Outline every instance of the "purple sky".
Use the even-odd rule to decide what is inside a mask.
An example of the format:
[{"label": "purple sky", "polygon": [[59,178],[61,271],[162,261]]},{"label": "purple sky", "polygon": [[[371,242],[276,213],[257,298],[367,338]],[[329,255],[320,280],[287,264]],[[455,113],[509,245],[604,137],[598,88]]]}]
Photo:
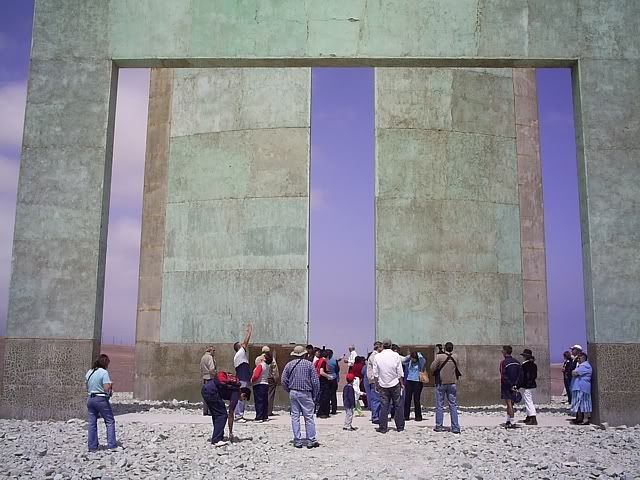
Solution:
[{"label": "purple sky", "polygon": [[[341,354],[351,342],[364,352],[373,341],[375,296],[374,281],[374,109],[373,70],[366,68],[342,69],[318,68],[312,71],[312,125],[310,283],[310,338],[313,343],[331,345]],[[568,69],[539,69],[538,73],[549,297],[552,358],[557,361],[568,344],[585,341],[583,294],[575,152],[570,73]],[[122,70],[120,74],[116,120],[113,179],[107,258],[103,339],[105,343],[132,343],[134,339],[141,210],[149,70]],[[17,0],[3,6],[0,22],[0,335],[5,333],[8,290],[17,180],[29,58],[33,1]]]}]

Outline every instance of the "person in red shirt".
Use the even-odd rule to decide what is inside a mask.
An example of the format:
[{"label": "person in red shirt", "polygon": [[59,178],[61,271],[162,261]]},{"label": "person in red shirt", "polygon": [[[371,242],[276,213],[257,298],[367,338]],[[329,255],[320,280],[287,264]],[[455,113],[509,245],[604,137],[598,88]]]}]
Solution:
[{"label": "person in red shirt", "polygon": [[[359,378],[360,382],[359,384],[361,390],[364,390],[363,368],[365,367],[365,357],[361,356],[357,356],[351,370],[355,377]],[[366,395],[362,395],[360,398],[363,402],[365,406],[367,406],[366,399]]]},{"label": "person in red shirt", "polygon": [[317,418],[329,418],[330,410],[330,379],[327,370],[327,359],[328,353],[324,348],[321,352],[319,360],[316,362],[315,367],[319,377],[320,383],[320,395],[317,413]]}]

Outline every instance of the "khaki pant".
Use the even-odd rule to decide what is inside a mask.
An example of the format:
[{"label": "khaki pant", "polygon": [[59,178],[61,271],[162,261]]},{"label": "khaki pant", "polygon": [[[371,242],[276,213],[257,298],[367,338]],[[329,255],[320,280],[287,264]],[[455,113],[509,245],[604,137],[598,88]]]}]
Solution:
[{"label": "khaki pant", "polygon": [[276,391],[277,385],[274,379],[270,378],[268,380],[268,415],[271,416],[273,415],[273,411]]}]

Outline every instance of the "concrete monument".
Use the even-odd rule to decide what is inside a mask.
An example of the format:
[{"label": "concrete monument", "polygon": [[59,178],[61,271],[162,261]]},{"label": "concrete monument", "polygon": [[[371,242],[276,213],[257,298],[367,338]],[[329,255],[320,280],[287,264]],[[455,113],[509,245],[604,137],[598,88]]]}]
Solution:
[{"label": "concrete monument", "polygon": [[[82,413],[84,398],[81,376],[97,350],[100,340],[114,113],[118,69],[124,67],[203,68],[349,66],[400,67],[522,67],[561,66],[573,68],[589,352],[596,371],[594,394],[596,418],[611,423],[639,423],[640,368],[635,360],[640,350],[640,254],[640,216],[638,210],[640,175],[640,38],[636,33],[640,18],[640,4],[634,0],[536,0],[322,1],[304,0],[229,2],[221,0],[151,0],[129,1],[37,0],[35,11],[29,84],[18,195],[0,415],[27,418],[64,418]],[[528,310],[528,273],[515,271],[518,251],[511,248],[507,262],[492,264],[488,254],[456,276],[456,258],[480,253],[480,242],[471,249],[447,249],[445,283],[471,289],[474,277],[491,273],[491,280],[508,294],[516,276],[522,275],[524,311],[515,313],[513,324],[503,333],[498,329],[502,316],[484,311],[494,332],[518,340],[509,330],[519,325],[523,342],[530,331],[534,342],[543,341],[543,321],[526,319],[528,313],[539,314],[540,284]],[[520,259],[535,251],[535,232],[524,233],[536,212],[521,207],[520,219],[514,216],[513,189],[489,192],[495,215],[504,214],[511,240],[520,226]],[[452,215],[468,180],[463,176],[458,184],[446,184],[439,197],[426,199],[408,182],[398,184],[403,199],[425,212],[425,202],[440,202],[442,215]],[[407,281],[409,274],[398,258],[398,275],[386,273],[393,264],[377,263],[377,278],[390,283]],[[378,329],[384,329],[388,319],[397,320],[402,309],[380,296]],[[384,105],[378,104],[377,134],[379,146],[401,118],[379,115]],[[188,328],[169,333],[151,319],[146,338],[165,340],[185,337]],[[442,124],[443,136],[452,137],[467,121],[463,113]],[[417,275],[437,285],[441,278],[433,274],[433,259],[424,257]],[[378,192],[378,211],[395,200],[393,190]],[[178,261],[190,261],[176,257],[170,281],[179,287]],[[292,278],[298,264],[275,265]],[[287,332],[304,332],[305,317],[298,326],[287,323]],[[380,102],[393,96],[379,80]],[[222,262],[223,258],[207,258],[208,273]],[[393,187],[394,178],[378,179],[379,187]],[[462,305],[451,318],[466,318]],[[426,117],[416,119],[429,128],[433,119]],[[497,252],[503,246],[486,242]],[[407,110],[405,124],[414,121]],[[482,297],[472,295],[477,306]],[[473,200],[482,200],[477,190]]]}]

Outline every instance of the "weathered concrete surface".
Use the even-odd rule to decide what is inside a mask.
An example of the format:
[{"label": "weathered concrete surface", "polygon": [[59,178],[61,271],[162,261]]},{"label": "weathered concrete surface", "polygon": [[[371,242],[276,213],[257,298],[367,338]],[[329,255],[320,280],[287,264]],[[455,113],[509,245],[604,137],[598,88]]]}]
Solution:
[{"label": "weathered concrete surface", "polygon": [[[585,60],[580,63],[574,78],[574,96],[577,111],[581,112],[577,128],[577,147],[582,160],[579,164],[582,240],[589,352],[594,354],[595,372],[594,393],[595,409],[599,420],[631,424],[640,423],[640,411],[634,407],[640,400],[640,366],[631,360],[637,353],[640,342],[640,254],[640,214],[640,99],[637,94],[640,83],[640,61],[602,60]],[[619,379],[614,372],[624,372]]]},{"label": "weathered concrete surface", "polygon": [[307,335],[307,241],[310,104],[310,69],[228,69],[194,70],[175,70],[170,140],[160,341],[171,343],[215,341],[219,343],[239,341],[248,322],[254,323],[254,339],[263,342],[305,342]]},{"label": "weathered concrete surface", "polygon": [[171,107],[173,88],[173,71],[169,69],[153,69],[150,78],[150,88],[144,180],[138,295],[138,307],[136,325],[136,342],[159,342],[165,239],[165,225],[169,147],[171,123]]},{"label": "weathered concrete surface", "polygon": [[[136,374],[134,389],[134,396],[138,398],[156,400],[187,399],[193,401],[202,401],[201,390],[202,386],[199,365],[207,344],[179,343],[138,343],[136,347],[136,371],[141,373]],[[218,369],[223,371],[234,372],[233,359],[234,354],[233,343],[213,343],[216,348],[215,357]],[[292,345],[280,345],[268,344],[281,371],[290,359],[289,354],[292,349]],[[250,345],[249,352],[250,365],[253,370],[255,358],[261,354],[262,344]],[[279,386],[276,404],[283,406],[288,404],[288,397]]]},{"label": "weathered concrete surface", "polygon": [[107,3],[91,4],[55,4],[55,15],[50,15],[53,4],[39,3],[36,8],[16,213],[7,327],[4,379],[0,396],[0,416],[40,419],[78,416],[84,409],[81,377],[93,360],[95,340],[99,340],[102,322],[102,305],[111,165],[111,149],[117,75],[109,54],[109,26],[104,21],[108,12]]},{"label": "weathered concrete surface", "polygon": [[522,62],[525,67],[543,63],[544,59],[560,61],[585,57],[606,58],[640,58],[640,41],[634,34],[640,12],[640,8],[635,0],[568,0],[561,2],[553,0],[473,0],[385,1],[293,0],[281,2],[255,0],[239,3],[199,0],[176,3],[170,0],[141,1],[113,0],[109,3],[109,15],[102,18],[110,28],[112,58],[138,65],[142,59],[183,66],[230,65],[236,59],[255,62],[262,60],[328,59],[331,64],[350,64],[342,59],[369,59],[384,64],[384,59],[406,58],[487,59],[503,59]]},{"label": "weathered concrete surface", "polygon": [[410,342],[427,344],[450,341],[460,345],[523,343],[522,288],[513,82],[511,72],[486,70],[379,68],[376,72],[376,166],[376,212],[377,334],[379,338],[390,337],[400,344]]},{"label": "weathered concrete surface", "polygon": [[[377,338],[390,337],[400,344],[414,343],[431,344],[452,341],[469,366],[459,400],[464,403],[489,403],[499,398],[499,376],[494,366],[502,344],[527,345],[536,351],[541,375],[538,396],[545,402],[549,397],[549,366],[544,238],[535,72],[531,70],[441,69],[376,68],[377,113],[376,125],[377,159],[376,220]],[[533,234],[542,233],[542,244],[531,245]],[[520,207],[523,192],[529,192],[525,210]],[[516,139],[531,151],[524,151]],[[527,267],[524,280],[521,266]]]},{"label": "weathered concrete surface", "polygon": [[247,323],[254,323],[254,339],[263,342],[307,342],[307,248],[310,69],[152,70],[152,77],[143,223],[137,345],[135,395],[140,398],[199,398],[197,367],[205,342],[216,343],[230,354],[232,343],[242,339]]},{"label": "weathered concrete surface", "polygon": [[86,390],[83,380],[83,375],[91,366],[91,361],[98,353],[98,344],[92,340],[46,339],[34,339],[6,338],[4,360],[5,364],[3,394],[0,403],[0,416],[4,418],[27,418],[35,420],[61,419],[86,416]]}]

